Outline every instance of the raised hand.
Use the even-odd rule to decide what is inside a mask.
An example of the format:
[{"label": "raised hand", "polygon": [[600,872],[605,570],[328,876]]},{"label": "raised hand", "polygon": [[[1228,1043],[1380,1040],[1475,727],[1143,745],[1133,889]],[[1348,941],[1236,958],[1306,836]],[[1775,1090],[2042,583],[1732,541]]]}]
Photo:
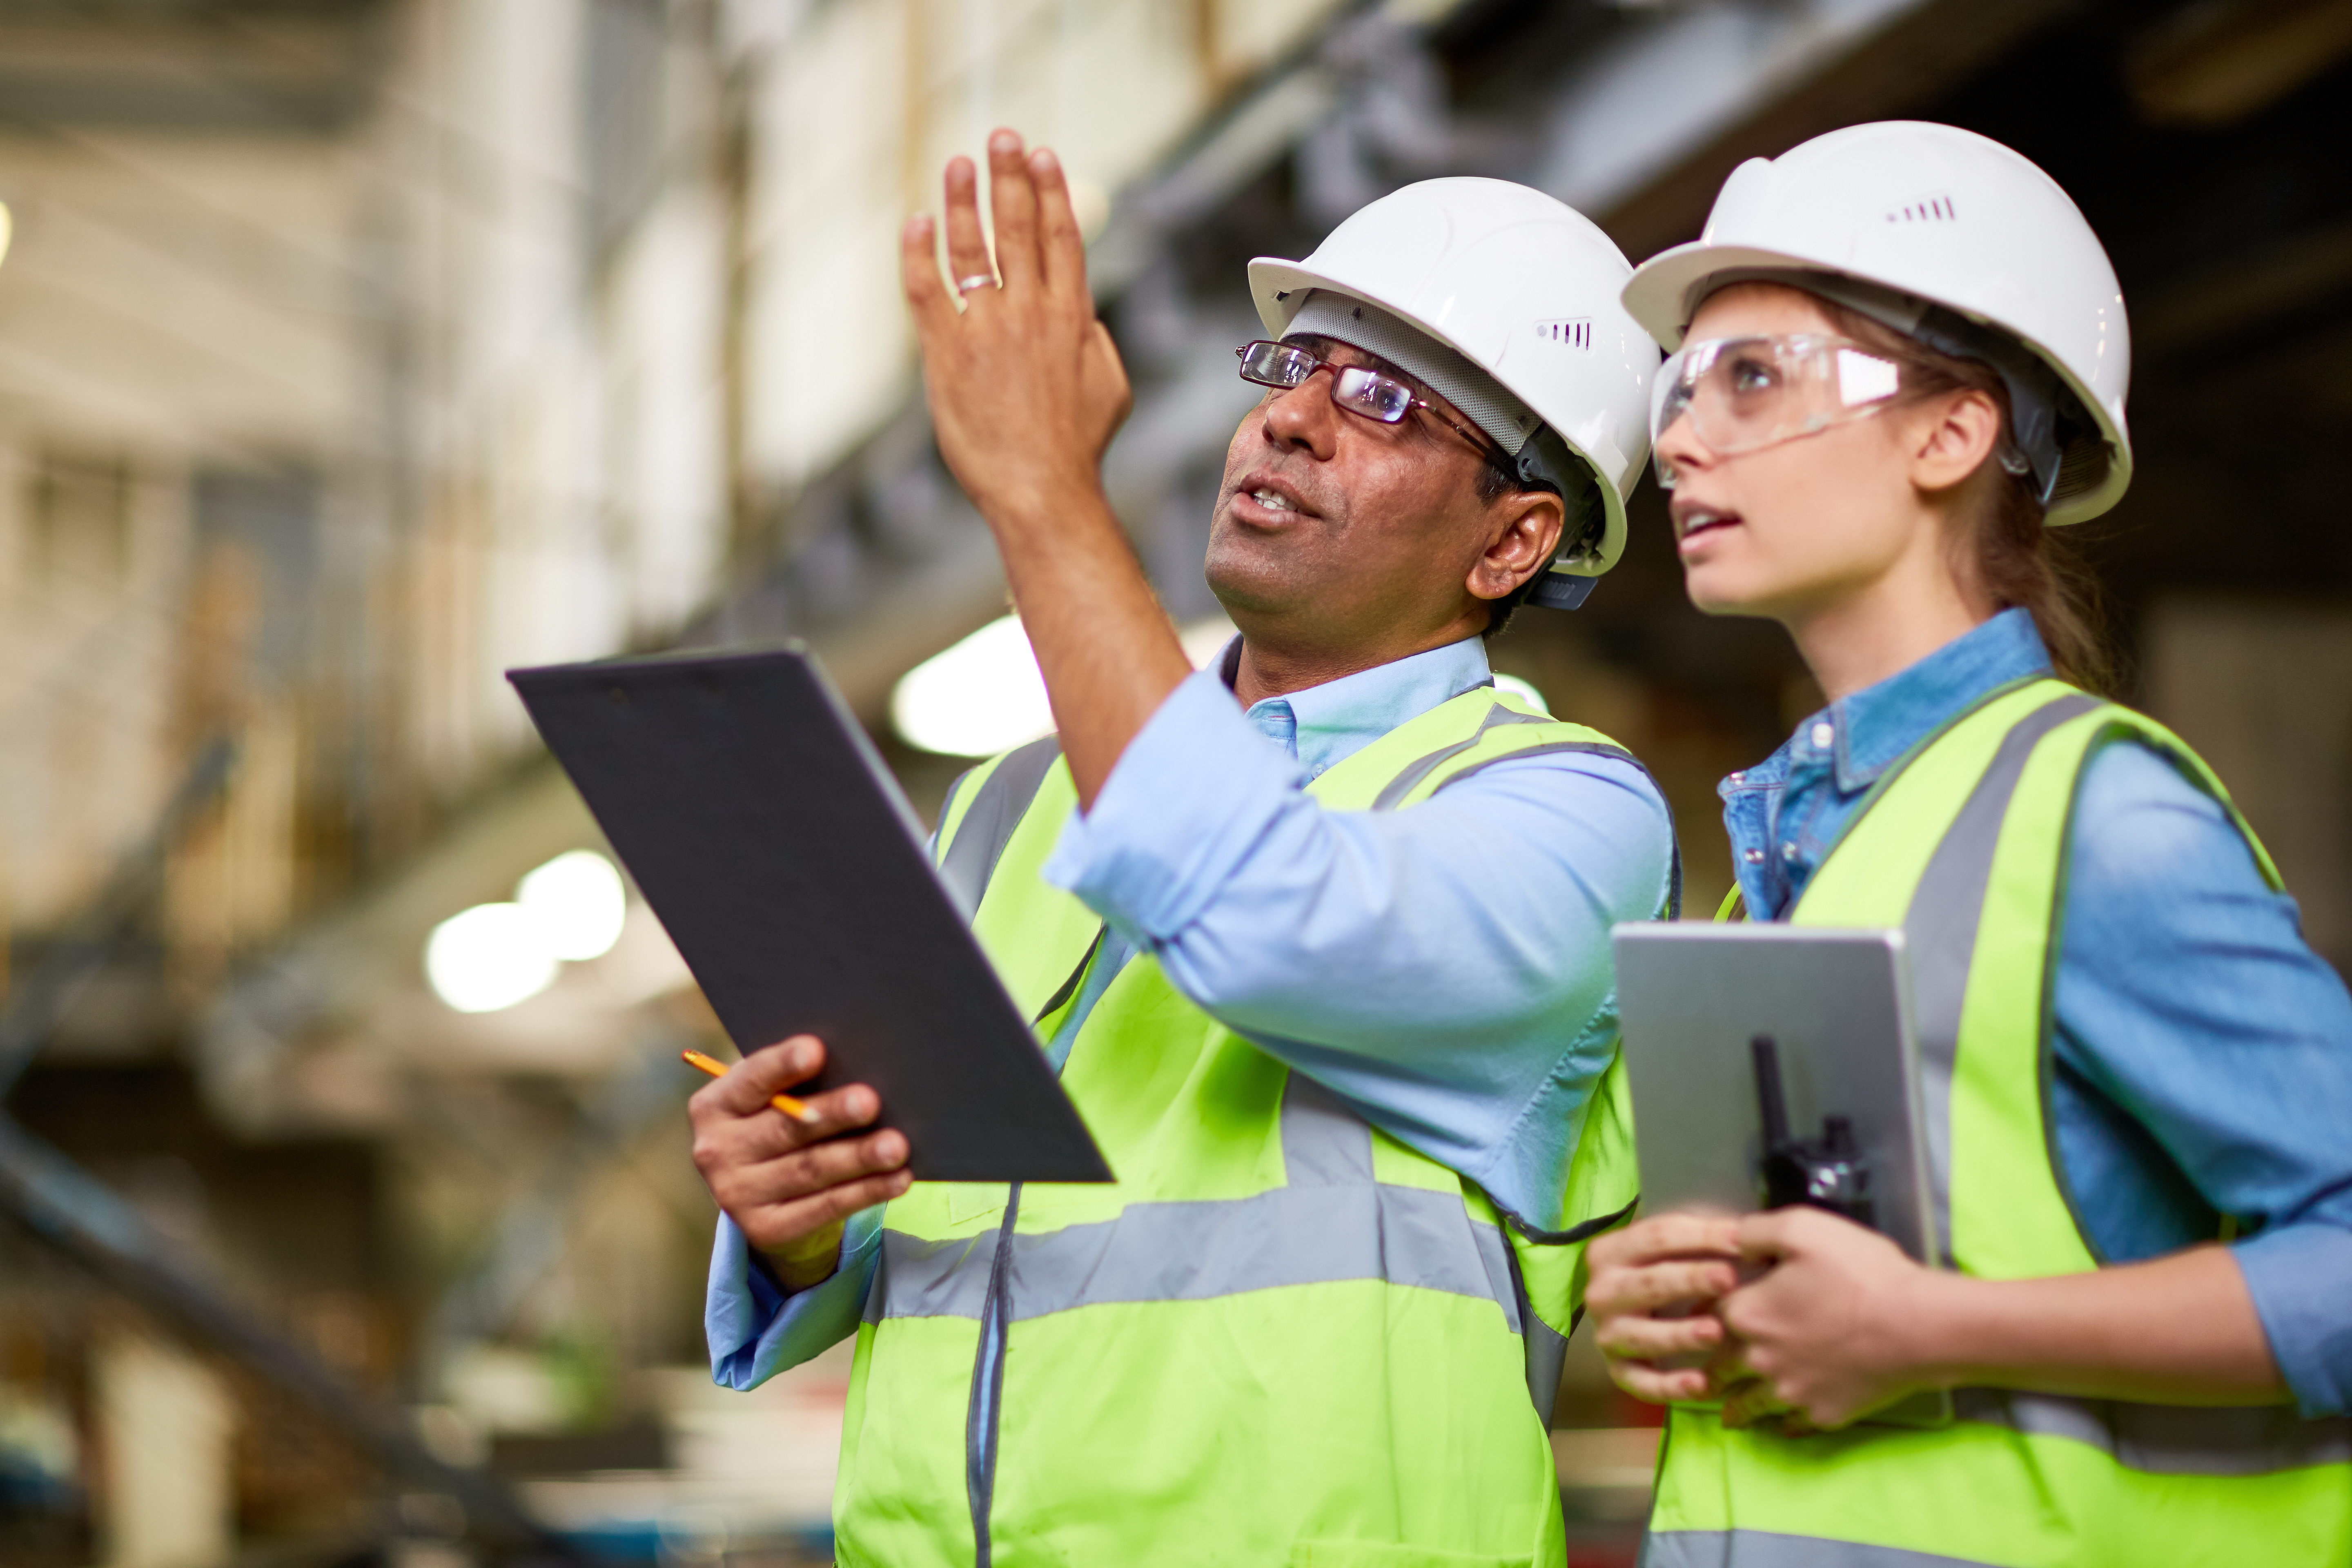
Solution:
[{"label": "raised hand", "polygon": [[980,225],[973,164],[959,157],[947,167],[945,219],[949,267],[961,302],[940,278],[929,217],[911,218],[901,239],[903,284],[919,337],[936,439],[943,457],[994,533],[1016,605],[1040,663],[1081,809],[1088,809],[1129,742],[1192,669],[1101,488],[1101,456],[1132,402],[1129,384],[1108,331],[1096,318],[1086,281],[1083,245],[1059,162],[1046,150],[1025,153],[1018,135],[1001,129],[989,141],[995,251],[992,258]]},{"label": "raised hand", "polygon": [[888,1128],[858,1139],[840,1135],[870,1123],[879,1115],[879,1098],[868,1085],[854,1084],[805,1099],[812,1120],[797,1122],[770,1106],[771,1098],[817,1073],[825,1058],[823,1045],[813,1037],[800,1036],[751,1053],[688,1101],[695,1163],[719,1206],[763,1254],[787,1289],[803,1289],[827,1278],[837,1265],[844,1222],[849,1215],[904,1193],[912,1180],[904,1167],[909,1152],[903,1135]]},{"label": "raised hand", "polygon": [[999,129],[989,143],[995,253],[992,258],[980,221],[974,165],[960,156],[946,166],[944,210],[949,273],[957,282],[951,294],[935,259],[933,222],[927,214],[909,219],[902,237],[902,281],[921,344],[928,392],[940,448],[953,472],[992,525],[1052,508],[1096,488],[1101,456],[1132,403],[1127,378],[1108,331],[1096,317],[1087,283],[1083,241],[1061,165],[1048,149],[1026,153],[1017,133]]}]

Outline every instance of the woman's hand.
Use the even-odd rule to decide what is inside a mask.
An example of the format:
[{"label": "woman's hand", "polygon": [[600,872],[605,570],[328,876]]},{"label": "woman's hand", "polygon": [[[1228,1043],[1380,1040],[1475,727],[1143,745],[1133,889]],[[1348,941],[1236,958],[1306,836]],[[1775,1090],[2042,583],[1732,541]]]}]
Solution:
[{"label": "woman's hand", "polygon": [[1793,1206],[1744,1217],[1737,1225],[1738,1251],[1752,1282],[1727,1292],[1714,1309],[1728,1337],[1709,1370],[1714,1393],[1722,1395],[1724,1425],[1738,1427],[1780,1412],[1805,1429],[1833,1430],[1937,1383],[1918,1346],[1932,1342],[1935,1297],[1948,1279],[1917,1265],[1884,1236],[1820,1209]]},{"label": "woman's hand", "polygon": [[1705,1362],[1723,1345],[1724,1327],[1709,1310],[1738,1284],[1738,1221],[1692,1214],[1670,1214],[1643,1219],[1594,1239],[1588,1247],[1585,1305],[1615,1384],[1637,1398],[1656,1404],[1706,1398],[1713,1390]]}]

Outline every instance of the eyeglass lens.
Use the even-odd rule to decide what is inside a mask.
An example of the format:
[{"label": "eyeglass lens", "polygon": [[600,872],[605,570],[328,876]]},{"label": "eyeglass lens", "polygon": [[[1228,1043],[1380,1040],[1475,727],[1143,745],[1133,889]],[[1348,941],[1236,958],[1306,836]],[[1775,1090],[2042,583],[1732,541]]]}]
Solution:
[{"label": "eyeglass lens", "polygon": [[1698,437],[1715,451],[1727,455],[1768,446],[1866,415],[1898,395],[1903,384],[1900,363],[1835,339],[1804,334],[1776,338],[1721,340],[1692,344],[1671,359],[1657,384],[1653,418],[1654,440],[1686,414]]},{"label": "eyeglass lens", "polygon": [[1412,389],[1394,378],[1365,368],[1337,366],[1293,345],[1258,341],[1239,350],[1242,377],[1253,383],[1286,390],[1302,384],[1320,369],[1328,368],[1335,372],[1330,395],[1336,405],[1382,423],[1394,424],[1404,418],[1415,403]]}]

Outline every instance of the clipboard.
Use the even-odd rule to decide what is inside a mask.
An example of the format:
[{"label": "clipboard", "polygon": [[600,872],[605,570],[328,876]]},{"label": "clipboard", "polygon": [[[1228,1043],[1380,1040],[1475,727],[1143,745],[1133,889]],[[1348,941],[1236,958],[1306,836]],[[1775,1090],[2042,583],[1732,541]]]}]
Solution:
[{"label": "clipboard", "polygon": [[771,647],[610,659],[507,671],[531,718],[674,942],[738,1050],[752,1050],[804,1032],[825,1042],[828,1059],[812,1091],[862,1080],[879,1093],[882,1125],[905,1134],[917,1179],[951,1181],[1110,1182],[1111,1172],[930,861],[919,826],[872,742],[805,648],[796,642]]}]

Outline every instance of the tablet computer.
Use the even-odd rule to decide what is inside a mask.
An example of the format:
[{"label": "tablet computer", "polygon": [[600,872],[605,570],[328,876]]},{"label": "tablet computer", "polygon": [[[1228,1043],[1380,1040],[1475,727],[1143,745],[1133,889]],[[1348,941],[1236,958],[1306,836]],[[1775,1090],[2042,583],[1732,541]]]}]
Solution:
[{"label": "tablet computer", "polygon": [[923,1180],[1104,1182],[1113,1175],[932,864],[921,828],[870,740],[802,646],[622,658],[509,671],[509,679],[740,1051],[806,1032],[826,1043],[828,1063],[811,1089],[866,1081],[881,1098],[880,1121],[908,1137],[912,1173]]},{"label": "tablet computer", "polygon": [[[1903,934],[1895,930],[1841,930],[1767,923],[1642,922],[1618,925],[1612,931],[1625,1062],[1634,1100],[1643,1211],[1698,1207],[1738,1213],[1766,1206],[1768,1181],[1778,1181],[1772,1202],[1810,1201],[1843,1213],[1842,1203],[1865,1202],[1868,1222],[1925,1265],[1940,1263]],[[1767,1135],[1776,1076],[1782,1127]],[[1809,1174],[1823,1190],[1808,1195],[1790,1189]]]}]

